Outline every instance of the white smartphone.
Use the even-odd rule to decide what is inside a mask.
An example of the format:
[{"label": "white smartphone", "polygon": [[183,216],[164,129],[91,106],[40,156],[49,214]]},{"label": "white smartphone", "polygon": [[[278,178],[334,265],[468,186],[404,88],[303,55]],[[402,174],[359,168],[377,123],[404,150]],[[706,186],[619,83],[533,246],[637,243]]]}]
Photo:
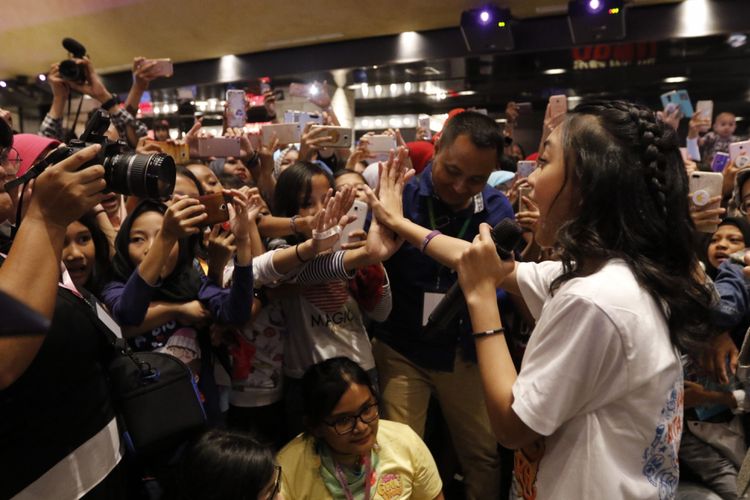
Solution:
[{"label": "white smartphone", "polygon": [[368,148],[371,152],[376,153],[389,153],[392,149],[394,152],[397,147],[396,137],[389,135],[382,134],[378,135],[372,135],[367,138],[368,142]]},{"label": "white smartphone", "polygon": [[283,124],[273,124],[265,125],[261,128],[261,132],[263,144],[269,145],[272,141],[275,133],[280,145],[296,143],[299,143],[301,138],[301,129],[298,123],[285,123]]},{"label": "white smartphone", "polygon": [[701,115],[701,118],[710,122],[712,121],[713,115],[713,100],[701,100],[696,102],[696,107],[695,112]]},{"label": "white smartphone", "polygon": [[750,141],[743,141],[743,142],[730,143],[729,148],[730,157],[732,161],[737,168],[745,168],[750,166]]},{"label": "white smartphone", "polygon": [[154,72],[154,76],[163,77],[171,77],[173,74],[173,64],[171,59],[166,58],[164,59],[155,59],[154,61],[155,63],[152,69]]},{"label": "white smartphone", "polygon": [[528,197],[532,189],[530,185],[525,184],[518,187],[518,212],[523,212],[528,210],[527,206],[523,199],[524,196]]},{"label": "white smartphone", "polygon": [[233,157],[238,158],[241,153],[240,137],[200,137],[198,140],[198,153],[200,157],[205,158],[213,156],[219,158]]},{"label": "white smartphone", "polygon": [[432,139],[432,132],[430,128],[430,115],[420,115],[418,119],[418,126],[425,131],[424,140],[428,140],[428,141]]},{"label": "white smartphone", "polygon": [[284,114],[284,123],[296,123],[303,129],[308,122],[321,125],[323,124],[323,118],[322,114],[303,111],[287,110]]},{"label": "white smartphone", "polygon": [[[720,200],[713,203],[709,203],[711,198],[721,195],[723,179],[722,173],[715,172],[696,171],[690,174],[689,183],[689,196],[691,205],[697,208],[705,208],[709,209],[718,208],[720,204]],[[711,233],[715,232],[718,226],[715,224],[704,224],[696,225],[696,229],[700,232]]]},{"label": "white smartphone", "polygon": [[347,215],[355,217],[355,220],[347,225],[342,232],[339,241],[334,245],[333,250],[336,251],[340,249],[341,245],[349,242],[350,234],[355,231],[362,230],[364,229],[369,206],[366,203],[360,200],[355,200]]},{"label": "white smartphone", "polygon": [[531,161],[522,160],[517,162],[517,172],[519,178],[528,178],[533,171],[536,167],[536,161]]},{"label": "white smartphone", "polygon": [[235,89],[226,90],[226,95],[227,111],[226,115],[228,127],[236,128],[240,128],[244,127],[246,121],[245,104],[245,93],[243,90]]},{"label": "white smartphone", "polygon": [[338,126],[320,125],[312,125],[311,130],[325,129],[325,132],[320,132],[321,137],[328,136],[332,139],[318,143],[318,145],[322,147],[339,148],[351,148],[354,132],[352,128]]}]

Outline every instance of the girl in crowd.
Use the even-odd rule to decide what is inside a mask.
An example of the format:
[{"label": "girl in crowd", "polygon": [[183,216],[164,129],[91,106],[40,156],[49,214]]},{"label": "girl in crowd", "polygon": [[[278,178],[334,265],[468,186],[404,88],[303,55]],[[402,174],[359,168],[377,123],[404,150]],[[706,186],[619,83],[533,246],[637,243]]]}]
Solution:
[{"label": "girl in crowd", "polygon": [[369,376],[358,364],[344,357],[335,357],[309,367],[302,381],[302,391],[306,432],[292,440],[278,455],[282,476],[282,494],[289,499],[340,500],[356,498],[423,499],[443,499],[442,484],[435,462],[426,446],[415,432],[407,425],[380,419],[377,393]]},{"label": "girl in crowd", "polygon": [[173,493],[166,496],[172,500],[283,500],[280,494],[281,468],[275,464],[272,450],[248,434],[228,430],[214,429],[203,434],[183,456],[176,479]]},{"label": "girl in crowd", "polygon": [[99,215],[89,213],[67,226],[62,253],[62,258],[71,279],[76,288],[83,288],[98,296],[109,279],[107,275],[110,265],[110,247],[104,232],[100,229],[96,219]]},{"label": "girl in crowd", "polygon": [[[562,262],[522,263],[500,259],[487,224],[472,244],[433,233],[401,217],[400,191],[404,176],[387,168],[381,177],[380,206],[370,191],[377,217],[412,244],[425,246],[427,254],[457,270],[471,317],[490,420],[499,443],[516,450],[514,495],[525,498],[673,498],[679,475],[677,455],[682,424],[683,380],[678,349],[696,348],[706,336],[711,295],[697,273],[698,260],[693,250],[694,232],[688,209],[688,183],[673,131],[664,126],[649,109],[620,101],[581,103],[545,141],[538,167],[530,177],[531,199],[540,209],[534,237],[542,247],[557,247]],[[511,361],[495,299],[497,286],[522,298],[536,320],[519,373]]]},{"label": "girl in crowd", "polygon": [[[375,225],[371,229],[365,246],[352,250],[337,252],[324,263],[313,265],[306,272],[313,277],[329,276],[326,281],[305,285],[303,279],[298,279],[296,288],[280,299],[285,315],[288,330],[294,333],[286,336],[284,362],[287,388],[286,392],[288,429],[293,437],[302,428],[299,392],[299,381],[307,368],[315,363],[332,357],[344,355],[359,363],[374,379],[376,375],[370,342],[364,324],[360,307],[374,320],[382,322],[390,312],[390,290],[385,272],[380,262],[388,258],[401,243],[389,237],[383,237],[382,227]],[[324,200],[333,187],[333,180],[319,165],[307,162],[298,162],[283,172],[278,178],[275,194],[275,214],[284,217],[315,215],[322,209]],[[369,266],[366,280],[352,280],[354,271]],[[286,239],[291,246],[305,241],[305,236],[297,234]],[[357,283],[355,294],[350,280]],[[322,236],[313,234],[313,238]]]}]

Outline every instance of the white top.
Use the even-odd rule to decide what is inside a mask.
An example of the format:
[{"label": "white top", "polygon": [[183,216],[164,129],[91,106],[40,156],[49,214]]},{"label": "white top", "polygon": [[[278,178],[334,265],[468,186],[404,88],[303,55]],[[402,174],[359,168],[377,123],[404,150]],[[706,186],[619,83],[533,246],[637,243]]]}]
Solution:
[{"label": "white top", "polygon": [[550,297],[549,284],[563,270],[560,262],[522,263],[517,267],[517,277],[522,295],[537,323],[528,343],[518,378],[513,386],[513,410],[525,424],[545,438],[534,445],[517,451],[514,491],[518,497],[548,499],[674,499],[679,473],[677,456],[682,427],[683,399],[683,381],[680,359],[670,340],[666,319],[659,304],[638,284],[628,266],[622,260],[612,260],[594,275],[569,280]]}]

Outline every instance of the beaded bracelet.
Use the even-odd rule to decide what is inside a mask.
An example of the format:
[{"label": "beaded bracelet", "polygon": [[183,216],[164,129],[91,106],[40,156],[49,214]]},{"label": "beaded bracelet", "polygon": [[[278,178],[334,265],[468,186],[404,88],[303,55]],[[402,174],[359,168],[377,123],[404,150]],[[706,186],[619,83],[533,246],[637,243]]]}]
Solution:
[{"label": "beaded bracelet", "polygon": [[421,250],[422,253],[424,253],[426,249],[427,246],[434,237],[443,233],[437,230],[434,230],[427,234],[422,243]]},{"label": "beaded bracelet", "polygon": [[479,337],[483,337],[495,335],[504,333],[505,329],[501,327],[496,329],[483,331],[481,332],[476,332],[472,334],[475,338]]}]

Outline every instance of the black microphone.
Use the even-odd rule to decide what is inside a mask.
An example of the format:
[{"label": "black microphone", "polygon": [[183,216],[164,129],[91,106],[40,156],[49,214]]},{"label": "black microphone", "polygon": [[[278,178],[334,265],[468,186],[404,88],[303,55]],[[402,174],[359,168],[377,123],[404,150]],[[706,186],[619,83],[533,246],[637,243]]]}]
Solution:
[{"label": "black microphone", "polygon": [[86,48],[79,42],[74,39],[70,38],[65,38],[62,40],[62,44],[65,49],[76,58],[83,58],[86,54]]},{"label": "black microphone", "polygon": [[[434,336],[446,330],[466,306],[464,295],[457,280],[451,287],[429,316],[425,331],[425,337]],[[523,229],[513,220],[509,218],[504,218],[491,231],[492,238],[495,243],[498,254],[502,260],[512,259],[514,248],[518,245],[522,238]]]}]

